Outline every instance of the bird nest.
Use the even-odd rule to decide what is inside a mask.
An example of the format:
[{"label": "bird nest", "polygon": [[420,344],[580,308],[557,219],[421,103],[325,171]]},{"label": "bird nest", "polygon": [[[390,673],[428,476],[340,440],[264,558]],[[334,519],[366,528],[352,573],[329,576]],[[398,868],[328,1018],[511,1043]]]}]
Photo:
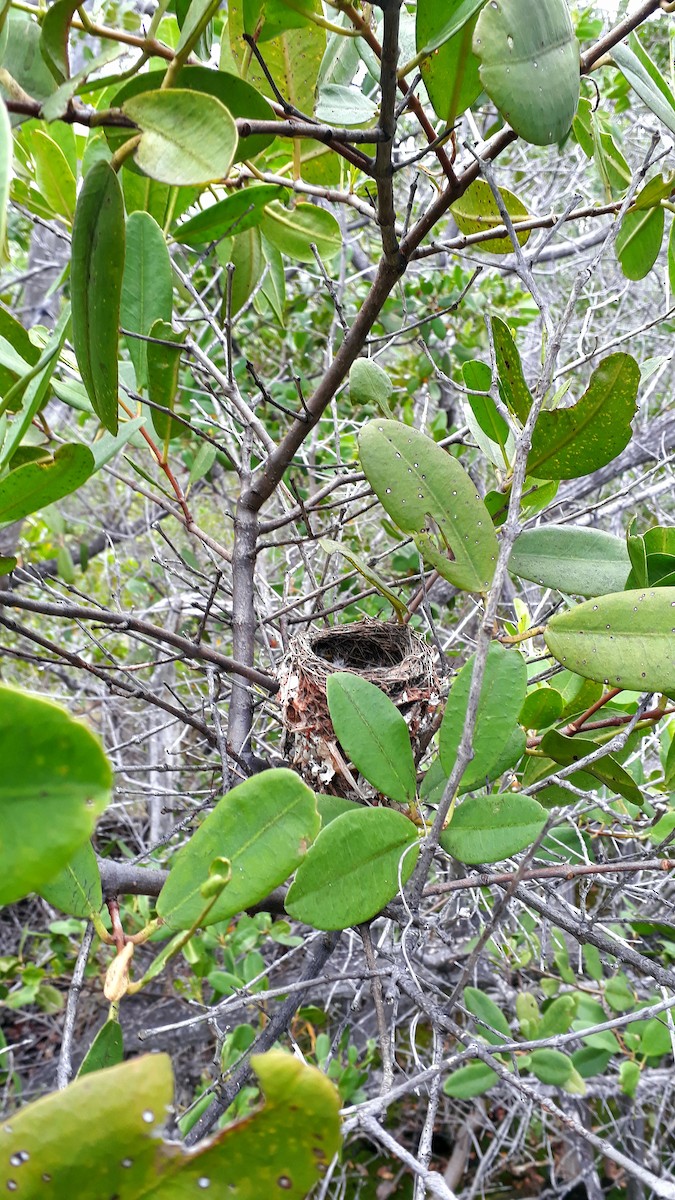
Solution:
[{"label": "bird nest", "polygon": [[326,680],[336,670],[355,674],[380,688],[400,711],[407,723],[416,758],[424,747],[439,700],[439,680],[435,671],[432,653],[426,643],[406,626],[365,620],[322,632],[294,637],[281,664],[279,676],[283,723],[287,732],[286,753],[295,767],[311,787],[321,791],[353,798],[371,799],[377,794],[350,763],[334,732],[327,705]]}]

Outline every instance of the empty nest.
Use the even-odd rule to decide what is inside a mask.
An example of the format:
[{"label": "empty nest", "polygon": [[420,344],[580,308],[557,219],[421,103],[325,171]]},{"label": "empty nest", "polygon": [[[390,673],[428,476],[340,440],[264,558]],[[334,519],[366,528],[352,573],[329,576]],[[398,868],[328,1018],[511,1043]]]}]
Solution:
[{"label": "empty nest", "polygon": [[424,641],[407,627],[373,620],[365,620],[317,633],[294,637],[281,664],[279,676],[283,723],[287,732],[286,754],[310,787],[333,794],[371,800],[377,793],[356,771],[337,739],[331,723],[326,696],[326,679],[334,672],[343,671],[358,675],[381,689],[401,712],[408,726],[415,757],[424,749],[439,700],[439,684],[431,651]]}]

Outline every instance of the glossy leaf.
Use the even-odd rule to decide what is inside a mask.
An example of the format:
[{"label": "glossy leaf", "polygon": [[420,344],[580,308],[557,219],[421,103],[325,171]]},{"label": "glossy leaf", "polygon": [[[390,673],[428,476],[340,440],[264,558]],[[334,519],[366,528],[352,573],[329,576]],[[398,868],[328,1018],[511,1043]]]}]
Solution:
[{"label": "glossy leaf", "polygon": [[342,929],[364,922],[375,916],[399,891],[399,866],[402,884],[406,883],[414,868],[418,853],[416,826],[401,813],[388,808],[364,808],[338,817],[322,830],[297,872],[286,897],[286,911],[296,919],[324,930]]},{"label": "glossy leaf", "polygon": [[[461,232],[465,234],[474,234],[503,226],[503,220],[498,206],[489,184],[483,180],[477,180],[470,184],[462,196],[451,207],[451,211]],[[514,224],[528,218],[530,214],[520,199],[506,188],[499,188],[500,195],[505,208]],[[508,236],[477,242],[474,248],[494,254],[513,254],[513,244]],[[522,246],[528,241],[531,231],[525,230],[517,233],[518,244]]]},{"label": "glossy leaf", "polygon": [[440,841],[443,849],[461,862],[475,864],[496,862],[514,855],[533,843],[542,831],[547,819],[546,810],[533,798],[513,793],[504,793],[498,795],[468,798],[455,810],[450,824],[441,835]]},{"label": "glossy leaf", "polygon": [[0,750],[3,766],[0,785],[0,903],[7,904],[41,887],[61,871],[91,835],[96,819],[108,804],[112,780],[109,763],[98,741],[84,725],[72,719],[57,705],[5,686],[0,686]]},{"label": "glossy leaf", "polygon": [[214,1138],[189,1151],[158,1136],[171,1105],[174,1084],[168,1055],[144,1055],[111,1068],[82,1075],[63,1092],[56,1092],[20,1110],[0,1133],[0,1187],[7,1192],[22,1189],[26,1195],[41,1195],[47,1181],[54,1195],[96,1200],[114,1195],[129,1200],[144,1200],[160,1195],[167,1200],[188,1200],[211,1188],[214,1195],[234,1194],[242,1200],[258,1200],[263,1196],[302,1200],[319,1180],[339,1147],[339,1096],[333,1084],[318,1070],[277,1049],[251,1059],[265,1096],[265,1104],[242,1120],[219,1131]]},{"label": "glossy leaf", "polygon": [[569,131],[578,105],[580,81],[579,50],[566,0],[540,0],[533,6],[529,0],[493,0],[481,9],[474,33],[473,50],[480,60],[480,79],[486,91],[505,119],[519,136],[534,144],[545,145],[560,141]]},{"label": "glossy leaf", "polygon": [[94,458],[89,448],[78,444],[67,444],[57,448],[53,458],[28,463],[13,470],[0,481],[0,525],[8,524],[37,511],[78,489],[94,471]]},{"label": "glossy leaf", "polygon": [[[265,268],[265,259],[259,228],[251,228],[235,237],[231,243],[221,243],[216,249],[217,258],[224,265],[231,261],[234,269],[232,282],[231,303],[232,315],[236,315],[244,307],[259,284]],[[227,304],[224,297],[222,309],[224,322]]]},{"label": "glossy leaf", "polygon": [[263,184],[245,188],[233,193],[190,218],[176,229],[174,233],[175,239],[183,244],[191,246],[200,246],[211,241],[243,233],[247,229],[257,226],[260,222],[267,204],[285,195],[285,189],[275,184]]},{"label": "glossy leaf", "polygon": [[[465,770],[460,785],[463,790],[482,785],[507,745],[515,727],[526,695],[527,673],[525,662],[518,650],[507,649],[494,641],[489,647],[473,738],[474,757]],[[439,733],[439,753],[445,772],[449,775],[454,765],[464,728],[474,663],[473,656],[460,670],[451,687]]]},{"label": "glossy leaf", "polygon": [[68,47],[68,39],[71,21],[78,7],[76,0],[56,0],[47,10],[42,21],[40,47],[43,59],[59,84],[70,76],[70,69]]},{"label": "glossy leaf", "polygon": [[499,1077],[495,1071],[481,1061],[478,1061],[459,1068],[448,1076],[443,1086],[443,1092],[450,1097],[461,1099],[467,1099],[484,1094],[499,1082]]},{"label": "glossy leaf", "polygon": [[123,200],[117,176],[108,163],[101,160],[93,166],[85,177],[78,199],[73,228],[71,270],[72,330],[73,344],[82,379],[96,414],[107,429],[116,435],[118,427],[118,365],[117,361],[120,302],[124,261],[125,234]]},{"label": "glossy leaf", "polygon": [[10,8],[3,31],[7,39],[5,45],[2,65],[11,71],[12,78],[32,99],[43,102],[56,90],[56,83],[41,53],[41,36],[40,27],[35,20],[22,13]]},{"label": "glossy leaf", "polygon": [[122,1029],[118,1020],[108,1019],[99,1029],[92,1042],[79,1069],[77,1077],[80,1078],[88,1074],[118,1065],[123,1061],[124,1053]]},{"label": "glossy leaf", "polygon": [[552,687],[540,687],[528,694],[524,702],[519,715],[519,722],[524,728],[537,730],[546,728],[560,719],[563,708],[563,699],[561,694]]},{"label": "glossy leaf", "polygon": [[79,848],[62,871],[39,889],[42,896],[49,904],[75,917],[91,919],[93,913],[99,913],[103,901],[100,875],[95,853],[90,842]]},{"label": "glossy leaf", "polygon": [[629,354],[617,353],[604,358],[593,372],[585,393],[573,407],[541,412],[533,431],[532,446],[528,459],[528,473],[538,478],[557,479],[577,478],[593,472],[611,461],[625,448],[631,437],[631,422],[637,410],[636,400],[640,379],[640,370],[635,360]]},{"label": "glossy leaf", "polygon": [[[606,755],[596,762],[584,766],[583,771],[597,779],[613,792],[622,796],[630,802],[641,807],[644,801],[641,792],[630,775],[624,769],[611,755]],[[551,730],[543,736],[541,750],[556,762],[565,766],[570,765],[598,749],[598,744],[590,739],[566,736],[556,730]]]},{"label": "glossy leaf", "polygon": [[509,569],[513,574],[548,588],[554,588],[567,594],[591,597],[621,590],[625,585],[630,567],[630,562],[624,540],[603,531],[585,527],[551,525],[523,531],[516,540],[509,561]]},{"label": "glossy leaf", "polygon": [[364,678],[347,672],[335,672],[328,677],[326,687],[329,711],[336,736],[350,759],[365,778],[379,791],[389,798],[401,804],[413,802],[416,792],[416,773],[408,728],[402,715],[386,694]]},{"label": "glossy leaf", "polygon": [[615,245],[618,259],[623,273],[628,279],[639,280],[648,274],[658,257],[662,242],[665,222],[664,209],[659,206],[629,212],[623,217]]},{"label": "glossy leaf", "polygon": [[[147,337],[155,321],[171,322],[173,301],[173,278],[170,258],[164,236],[157,222],[148,213],[136,212],[128,217],[126,224],[126,239],[125,262],[121,295],[120,322],[122,328]],[[141,392],[148,384],[148,343],[131,335],[125,338],[135,372],[137,389]]]},{"label": "glossy leaf", "polygon": [[[489,515],[471,480],[459,462],[418,431],[393,421],[375,420],[362,429],[359,439],[359,453],[364,471],[385,510],[404,532],[412,533],[422,555],[450,582],[467,591],[485,592],[490,586],[498,552],[498,544]],[[438,528],[438,535],[430,531],[429,517]]]},{"label": "glossy leaf", "polygon": [[549,650],[558,661],[580,676],[613,686],[642,692],[647,691],[675,691],[675,587],[654,589],[626,591],[600,597],[595,601],[588,601],[552,618],[546,628],[544,636]]},{"label": "glossy leaf", "polygon": [[246,33],[262,43],[270,40],[291,29],[303,28],[311,23],[310,14],[316,11],[315,0],[293,0],[293,4],[287,4],[282,0],[243,0],[244,26]]},{"label": "glossy leaf", "polygon": [[178,387],[179,366],[185,339],[185,331],[177,332],[166,322],[158,320],[151,327],[149,332],[151,337],[158,340],[147,343],[148,396],[150,400],[168,410],[164,412],[152,407],[150,411],[152,423],[157,434],[162,440],[179,436],[186,429],[181,423],[172,420],[169,414],[173,409]]},{"label": "glossy leaf", "polygon": [[478,72],[479,62],[472,50],[472,40],[478,11],[486,0],[447,0],[443,5],[434,0],[418,0],[416,12],[416,43],[418,52],[425,54],[420,69],[431,102],[439,119],[451,126],[456,116],[472,105],[482,90]]},{"label": "glossy leaf", "polygon": [[532,403],[532,396],[526,383],[518,350],[508,327],[501,319],[493,316],[491,322],[500,394],[504,404],[519,420],[524,425],[529,414]]},{"label": "glossy leaf", "polygon": [[476,360],[472,360],[462,365],[462,373],[465,385],[470,389],[476,389],[476,393],[469,392],[467,399],[476,420],[482,431],[503,450],[506,446],[509,435],[509,428],[503,417],[498,411],[491,396],[482,394],[489,391],[492,381],[492,373],[488,365]]},{"label": "glossy leaf", "polygon": [[377,113],[377,106],[373,100],[355,87],[333,84],[326,84],[319,89],[315,112],[316,120],[337,127],[351,127],[364,125],[374,120]]},{"label": "glossy leaf", "polygon": [[123,111],[144,131],[134,157],[138,167],[153,179],[173,185],[185,186],[206,184],[226,177],[234,160],[238,137],[234,120],[228,109],[213,96],[183,88],[144,92],[124,101]]},{"label": "glossy leaf", "polygon": [[240,912],[263,898],[275,887],[282,883],[302,861],[320,826],[314,795],[294,772],[283,768],[261,772],[234,788],[222,798],[172,862],[170,873],[157,901],[157,913],[174,929],[188,928],[202,915],[205,905],[200,889],[207,877],[210,865],[216,857],[225,856],[231,861],[232,878],[208,914],[207,925],[223,920]]},{"label": "glossy leaf", "polygon": [[342,235],[336,218],[329,211],[308,203],[299,203],[291,210],[278,203],[272,203],[266,208],[261,224],[261,229],[267,239],[285,255],[301,262],[316,262],[310,244],[315,244],[320,255],[325,258],[331,258],[341,249]]}]

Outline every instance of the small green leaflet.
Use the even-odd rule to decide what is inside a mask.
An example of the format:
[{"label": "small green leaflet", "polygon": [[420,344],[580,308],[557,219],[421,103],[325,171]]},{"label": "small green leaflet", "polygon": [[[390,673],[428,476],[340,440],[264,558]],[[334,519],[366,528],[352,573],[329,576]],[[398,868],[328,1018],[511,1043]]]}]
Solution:
[{"label": "small green leaflet", "polygon": [[543,830],[547,817],[546,811],[534,798],[513,793],[504,793],[498,795],[468,798],[455,810],[450,824],[441,835],[440,841],[443,849],[460,861],[471,864],[489,863],[503,860],[532,844]]},{"label": "small green leaflet", "polygon": [[328,677],[326,688],[330,716],[338,740],[355,766],[374,787],[389,798],[401,804],[412,803],[416,794],[416,773],[408,729],[404,718],[386,694],[369,681],[348,672],[335,672]]}]

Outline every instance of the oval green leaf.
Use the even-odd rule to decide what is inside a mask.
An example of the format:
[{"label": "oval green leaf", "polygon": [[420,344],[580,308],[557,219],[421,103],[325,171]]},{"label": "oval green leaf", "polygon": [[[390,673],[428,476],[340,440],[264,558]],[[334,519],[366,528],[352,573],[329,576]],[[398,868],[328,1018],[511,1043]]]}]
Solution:
[{"label": "oval green leaf", "polygon": [[478,1018],[481,1023],[478,1027],[478,1031],[490,1044],[499,1045],[511,1039],[511,1032],[508,1021],[504,1013],[490,997],[480,989],[473,987],[465,987],[463,991],[463,1000],[468,1011]]},{"label": "oval green leaf", "polygon": [[457,115],[473,104],[483,88],[479,78],[479,62],[471,48],[478,10],[486,0],[445,0],[444,4],[435,0],[418,0],[416,12],[416,44],[418,52],[426,54],[420,68],[429,98],[440,120],[451,126]]},{"label": "oval green leaf", "polygon": [[504,118],[519,136],[532,144],[545,145],[560,141],[570,130],[578,105],[580,85],[580,66],[579,49],[566,0],[537,0],[536,5],[529,0],[492,0],[481,9],[475,29],[472,49],[480,60],[480,78],[486,91]]},{"label": "oval green leaf", "polygon": [[499,1080],[498,1074],[483,1062],[476,1062],[460,1068],[450,1074],[443,1085],[443,1090],[445,1094],[453,1098],[466,1099],[481,1095],[490,1090]]},{"label": "oval green leaf", "polygon": [[644,692],[648,691],[671,692],[675,689],[675,587],[643,590],[631,590],[599,597],[596,601],[588,601],[553,617],[546,628],[544,636],[549,651],[563,665],[577,674],[609,686]]},{"label": "oval green leaf", "polygon": [[99,870],[95,854],[91,844],[87,841],[73,856],[62,871],[39,889],[41,895],[49,904],[74,917],[89,919],[100,911],[102,904],[102,890]]},{"label": "oval green leaf", "polygon": [[621,590],[625,584],[631,567],[625,540],[600,530],[582,527],[552,525],[524,531],[516,540],[509,561],[509,569],[513,574],[548,588],[554,588],[568,594],[591,597]]},{"label": "oval green leaf", "polygon": [[276,184],[263,184],[256,186],[247,187],[230,195],[187,220],[174,231],[175,240],[190,246],[200,246],[211,241],[242,233],[260,223],[266,205],[286,194],[285,189]]},{"label": "oval green leaf", "polygon": [[60,872],[92,834],[96,820],[109,801],[112,778],[110,766],[99,742],[83,724],[73,720],[57,705],[5,686],[0,686],[0,755],[3,765],[0,783],[0,904],[9,903],[41,887]]},{"label": "oval green leaf", "polygon": [[79,195],[73,226],[71,268],[72,333],[74,349],[83,382],[96,414],[104,425],[115,435],[118,428],[118,334],[121,290],[124,265],[125,232],[123,199],[117,175],[106,161],[99,161],[87,172]]},{"label": "oval green leaf", "polygon": [[[473,741],[474,757],[465,770],[460,785],[463,790],[482,785],[501,756],[518,722],[518,717],[526,696],[527,672],[525,661],[519,651],[508,649],[495,642],[489,648],[479,702]],[[448,776],[453,768],[464,729],[474,661],[473,655],[459,672],[451,687],[439,733],[439,754],[445,771]]]},{"label": "oval green leaf", "polygon": [[158,897],[157,912],[173,929],[188,929],[200,916],[206,907],[200,886],[206,881],[212,860],[224,855],[231,862],[232,876],[220,897],[209,911],[206,925],[229,918],[262,899],[287,878],[302,861],[321,826],[314,795],[294,772],[284,768],[261,772],[239,785],[223,797],[173,861],[168,879]]},{"label": "oval green leaf", "polygon": [[[503,226],[503,220],[492,190],[485,180],[477,180],[470,184],[459,200],[450,207],[460,232],[466,234],[480,233]],[[506,188],[500,188],[500,195],[506,210],[514,223],[527,219],[531,215],[517,196]],[[513,253],[513,245],[509,236],[504,236],[500,238],[490,239],[477,243],[474,248],[494,254],[506,254]],[[516,233],[518,242],[522,247],[529,240],[531,230]]]},{"label": "oval green leaf", "polygon": [[119,1021],[110,1018],[104,1023],[95,1036],[78,1071],[78,1079],[92,1072],[102,1070],[120,1064],[123,1060],[124,1052],[122,1031]]},{"label": "oval green leaf", "polygon": [[[470,478],[460,463],[420,432],[394,421],[374,420],[362,429],[359,439],[359,453],[364,472],[387,513],[404,532],[412,533],[423,556],[450,582],[467,591],[484,592],[490,587],[498,552],[498,543],[490,517]],[[438,527],[438,534],[429,532],[428,516]]]},{"label": "oval green leaf", "polygon": [[647,275],[658,258],[663,238],[665,219],[664,209],[659,205],[629,212],[623,217],[615,245],[616,253],[623,273],[628,279],[638,281]]},{"label": "oval green leaf", "polygon": [[401,804],[412,803],[416,794],[416,772],[408,728],[402,715],[387,695],[369,681],[348,672],[336,672],[328,677],[326,688],[329,710],[335,734],[348,756],[361,773],[380,793]]},{"label": "oval green leaf", "polygon": [[573,407],[540,413],[532,435],[532,445],[527,464],[528,475],[555,480],[576,478],[589,474],[610,462],[626,447],[632,435],[631,422],[637,410],[636,400],[640,379],[640,370],[636,361],[629,354],[617,353],[606,357],[593,372],[585,393]]},{"label": "oval green leaf", "polygon": [[508,858],[534,842],[545,825],[547,817],[546,810],[536,801],[528,796],[505,793],[495,796],[468,798],[456,809],[451,822],[441,836],[440,841],[443,848],[459,861],[471,864],[490,863]]},{"label": "oval green leaf", "polygon": [[342,243],[342,235],[336,218],[329,211],[308,203],[299,203],[291,210],[278,203],[273,203],[266,208],[261,224],[262,231],[267,239],[285,255],[301,262],[316,262],[310,245],[314,243],[321,257],[330,258],[340,250]]},{"label": "oval green leaf", "polygon": [[122,109],[143,131],[135,156],[137,166],[153,179],[173,185],[184,186],[206,184],[226,177],[233,162],[238,140],[235,122],[229,110],[213,96],[183,88],[174,88],[166,90],[144,92],[125,101]]},{"label": "oval green leaf", "polygon": [[539,1049],[533,1051],[529,1056],[529,1062],[532,1073],[543,1083],[561,1087],[569,1080],[573,1070],[573,1062],[568,1056],[559,1051],[551,1049]]},{"label": "oval green leaf", "polygon": [[386,808],[364,808],[358,812],[344,813],[322,830],[298,871],[286,897],[286,911],[294,918],[324,930],[342,929],[364,922],[375,916],[399,891],[399,865],[403,885],[408,880],[414,868],[418,853],[416,827],[402,813]]},{"label": "oval green leaf", "polygon": [[11,523],[39,510],[76,490],[87,480],[94,470],[94,458],[89,448],[78,444],[68,444],[57,448],[54,457],[42,461],[28,462],[12,471],[0,482],[0,525]]}]

